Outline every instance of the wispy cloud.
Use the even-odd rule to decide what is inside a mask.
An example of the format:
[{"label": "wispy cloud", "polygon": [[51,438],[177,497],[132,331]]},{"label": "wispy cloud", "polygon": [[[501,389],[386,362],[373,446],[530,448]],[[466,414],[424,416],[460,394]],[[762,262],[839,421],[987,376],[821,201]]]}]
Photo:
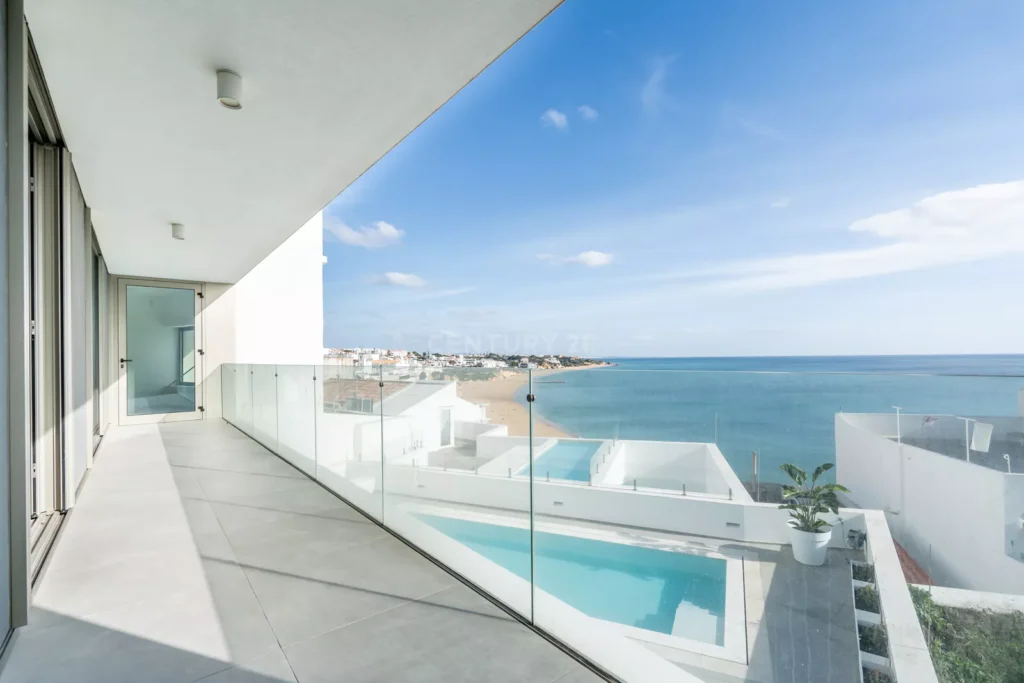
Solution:
[{"label": "wispy cloud", "polygon": [[459,288],[454,288],[430,291],[416,297],[415,301],[421,301],[458,296],[469,293],[476,289],[473,287],[463,287]]},{"label": "wispy cloud", "polygon": [[553,108],[547,110],[541,115],[540,119],[544,125],[553,126],[558,129],[566,129],[568,126],[568,120],[565,114]]},{"label": "wispy cloud", "polygon": [[414,274],[395,272],[388,272],[381,275],[376,276],[371,280],[373,284],[401,287],[418,288],[426,286],[427,282],[422,278]]},{"label": "wispy cloud", "polygon": [[982,260],[1024,251],[1024,185],[1023,181],[984,185],[937,194],[923,199],[908,207],[855,221],[848,227],[848,231],[885,240],[884,244],[871,247],[738,261],[692,271],[656,276],[657,279],[701,281],[705,289],[720,291],[754,291],[804,287]]},{"label": "wispy cloud", "polygon": [[609,265],[613,260],[613,255],[609,253],[597,251],[585,251],[573,256],[559,256],[548,253],[537,254],[537,259],[556,265],[576,263],[593,268]]},{"label": "wispy cloud", "polygon": [[653,68],[640,93],[640,99],[643,110],[650,114],[656,113],[664,108],[669,99],[665,87],[664,82],[668,69],[674,58],[664,58],[656,61]]},{"label": "wispy cloud", "polygon": [[780,209],[787,208],[792,203],[792,199],[789,197],[781,197],[774,200],[770,204],[770,208],[776,209]]},{"label": "wispy cloud", "polygon": [[599,115],[596,109],[588,105],[584,104],[584,105],[579,106],[577,110],[583,119],[590,121],[597,120]]},{"label": "wispy cloud", "polygon": [[378,221],[369,226],[353,228],[339,221],[332,221],[325,223],[325,231],[331,237],[345,244],[371,249],[399,245],[405,232],[384,221]]},{"label": "wispy cloud", "polygon": [[722,119],[727,125],[738,129],[749,136],[767,141],[778,141],[784,138],[783,133],[777,128],[764,120],[763,115],[753,114],[745,108],[729,103],[723,106],[721,112]]}]

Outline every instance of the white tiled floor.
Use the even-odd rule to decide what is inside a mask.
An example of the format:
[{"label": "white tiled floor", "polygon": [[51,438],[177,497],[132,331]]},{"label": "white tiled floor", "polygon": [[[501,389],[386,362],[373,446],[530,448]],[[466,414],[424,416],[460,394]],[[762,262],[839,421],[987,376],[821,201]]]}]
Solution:
[{"label": "white tiled floor", "polygon": [[213,420],[120,428],[107,435],[75,509],[69,515],[34,598],[29,625],[16,634],[0,683],[73,682],[239,683],[413,681],[581,683],[600,679],[229,425]]}]

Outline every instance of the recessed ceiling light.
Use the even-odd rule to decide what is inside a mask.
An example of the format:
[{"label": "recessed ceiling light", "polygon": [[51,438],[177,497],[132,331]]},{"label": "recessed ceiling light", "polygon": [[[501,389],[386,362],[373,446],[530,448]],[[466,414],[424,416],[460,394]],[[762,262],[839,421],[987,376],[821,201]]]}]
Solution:
[{"label": "recessed ceiling light", "polygon": [[171,223],[172,237],[177,240],[185,240],[185,232],[184,225],[179,223]]},{"label": "recessed ceiling light", "polygon": [[242,84],[240,76],[233,71],[221,69],[216,71],[217,79],[217,93],[218,101],[226,108],[237,110],[242,108]]}]

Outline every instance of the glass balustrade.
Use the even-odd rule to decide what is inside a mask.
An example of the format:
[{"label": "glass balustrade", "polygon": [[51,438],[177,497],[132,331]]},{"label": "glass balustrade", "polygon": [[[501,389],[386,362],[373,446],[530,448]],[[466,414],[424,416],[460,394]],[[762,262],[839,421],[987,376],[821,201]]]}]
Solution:
[{"label": "glass balustrade", "polygon": [[[227,365],[221,369],[223,418],[353,505],[621,681],[758,680],[928,680],[933,667],[968,666],[972,652],[960,653],[950,623],[968,631],[988,658],[1012,652],[1022,621],[1012,607],[1024,592],[1024,377],[787,372],[644,371],[605,367],[567,370]],[[787,486],[808,487],[792,477],[824,467],[815,484],[841,484],[839,512],[817,512],[826,525],[815,534],[794,527],[784,502],[808,503],[809,497],[787,498]]]}]

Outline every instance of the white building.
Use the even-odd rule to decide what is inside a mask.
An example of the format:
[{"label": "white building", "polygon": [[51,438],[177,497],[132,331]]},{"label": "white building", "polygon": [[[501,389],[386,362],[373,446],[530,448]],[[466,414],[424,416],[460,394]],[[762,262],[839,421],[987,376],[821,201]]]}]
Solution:
[{"label": "white building", "polygon": [[[3,0],[3,46],[3,235],[0,376],[5,390],[0,422],[0,642],[9,649],[0,666],[0,682],[79,678],[193,681],[265,656],[283,656],[267,618],[253,612],[254,589],[240,585],[239,561],[197,550],[188,522],[213,511],[200,486],[181,498],[173,483],[192,478],[180,464],[189,457],[207,473],[211,462],[240,456],[221,429],[222,371],[227,363],[268,363],[269,372],[252,368],[248,389],[271,387],[283,397],[314,386],[287,378],[294,367],[323,365],[321,208],[555,7],[557,0],[466,2],[299,3],[229,0],[212,3],[135,3]],[[99,633],[107,634],[103,647],[81,647]],[[282,429],[305,425],[299,415]]]},{"label": "white building", "polygon": [[[382,349],[354,349],[333,365],[323,358],[322,208],[557,6],[559,0],[380,0],[376,2],[96,2],[0,0],[3,4],[4,175],[0,374],[7,387],[0,422],[0,683],[73,680],[229,681],[399,680],[428,671],[439,679],[564,680],[601,677],[638,683],[675,683],[761,676],[834,639],[815,640],[822,596],[808,587],[845,589],[851,552],[874,563],[893,656],[884,666],[903,683],[935,681],[905,583],[894,579],[895,551],[879,513],[845,509],[832,521],[869,538],[866,548],[848,551],[843,533],[831,538],[831,564],[817,573],[786,574],[787,515],[775,506],[750,502],[712,444],[518,438],[485,421],[482,408],[458,397],[456,384],[423,380],[406,370],[375,374]],[[515,539],[553,534],[573,543],[599,542],[657,554],[658,562],[710,563],[718,573],[692,602],[661,598],[664,574],[644,583],[661,631],[594,616],[422,521],[426,515],[464,515],[468,509]],[[789,593],[786,642],[769,643],[772,601],[784,579],[808,590]],[[561,456],[582,448],[586,480],[551,476]],[[859,676],[861,666],[850,638],[843,675]],[[522,466],[545,471],[545,480],[523,478]],[[459,356],[434,359],[439,365],[464,365]],[[854,617],[845,593],[834,603]]]},{"label": "white building", "polygon": [[860,507],[884,510],[895,538],[940,585],[997,593],[1024,593],[1024,473],[1008,473],[1002,454],[1012,448],[1005,440],[1019,440],[1021,418],[982,418],[1000,427],[984,452],[966,449],[980,444],[964,438],[964,422],[955,416],[907,415],[883,414],[842,413],[835,417],[837,478],[851,489],[850,500]]}]

